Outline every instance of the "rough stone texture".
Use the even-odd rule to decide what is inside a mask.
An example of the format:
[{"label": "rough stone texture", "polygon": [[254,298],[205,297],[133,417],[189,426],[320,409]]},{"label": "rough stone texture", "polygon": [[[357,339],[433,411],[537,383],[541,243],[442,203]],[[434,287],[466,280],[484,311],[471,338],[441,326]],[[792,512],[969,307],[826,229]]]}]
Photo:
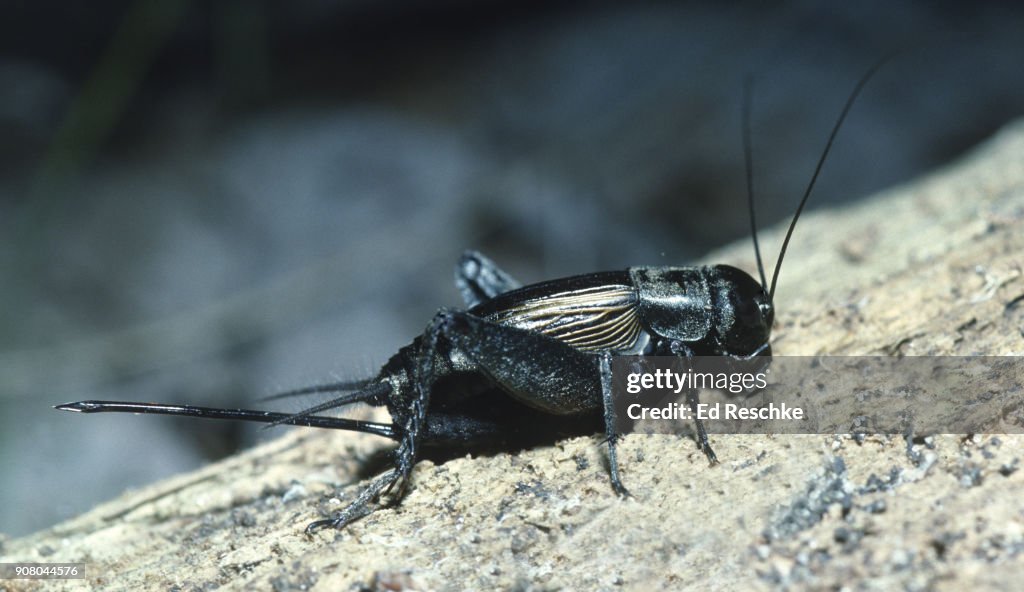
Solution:
[{"label": "rough stone texture", "polygon": [[[793,436],[713,436],[722,465],[710,469],[692,441],[666,436],[635,436],[622,442],[624,479],[636,498],[618,500],[609,487],[599,437],[576,438],[526,452],[418,463],[413,476],[414,486],[399,507],[380,511],[342,531],[303,536],[303,526],[351,499],[368,476],[357,474],[382,446],[378,438],[296,429],[280,439],[201,470],[131,492],[49,530],[2,544],[3,561],[85,561],[92,573],[87,583],[6,581],[0,587],[15,590],[48,589],[316,589],[679,589],[1002,589],[1024,577],[1024,475],[1019,468],[1024,439],[1018,435],[936,436],[908,445],[901,437]],[[955,166],[853,206],[808,215],[799,226],[780,281],[775,354],[1020,355],[1024,350],[1024,124],[1017,123]],[[746,242],[708,258],[751,265]],[[771,253],[780,236],[778,229],[762,237]]]}]

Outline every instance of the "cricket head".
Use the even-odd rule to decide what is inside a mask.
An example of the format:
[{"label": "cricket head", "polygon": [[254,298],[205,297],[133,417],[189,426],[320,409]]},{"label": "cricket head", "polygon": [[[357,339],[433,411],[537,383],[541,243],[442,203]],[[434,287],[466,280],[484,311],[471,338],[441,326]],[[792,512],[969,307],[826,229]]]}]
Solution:
[{"label": "cricket head", "polygon": [[745,356],[771,355],[768,343],[774,319],[774,309],[771,299],[763,286],[747,273],[737,268],[726,265],[718,265],[713,267],[711,286],[714,313],[713,328],[715,332],[720,355]]}]

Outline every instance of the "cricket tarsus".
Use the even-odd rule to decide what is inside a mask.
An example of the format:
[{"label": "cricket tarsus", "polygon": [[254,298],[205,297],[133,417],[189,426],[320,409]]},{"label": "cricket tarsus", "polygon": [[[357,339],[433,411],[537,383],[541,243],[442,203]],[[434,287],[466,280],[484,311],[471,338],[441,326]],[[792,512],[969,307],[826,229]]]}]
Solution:
[{"label": "cricket tarsus", "polygon": [[396,468],[390,470],[376,478],[375,481],[361,491],[357,498],[344,509],[331,518],[318,520],[308,524],[305,530],[305,535],[311,535],[318,530],[325,528],[341,529],[350,524],[372,513],[377,509],[376,500],[386,493],[394,484],[402,478],[401,469]]},{"label": "cricket tarsus", "polygon": [[84,413],[114,412],[156,414],[193,417],[211,419],[236,420],[278,424],[284,424],[362,432],[394,439],[397,438],[395,428],[390,424],[358,420],[310,415],[297,416],[292,414],[244,409],[226,409],[184,405],[174,405],[154,403],[107,401],[88,400],[54,406],[56,409]]}]

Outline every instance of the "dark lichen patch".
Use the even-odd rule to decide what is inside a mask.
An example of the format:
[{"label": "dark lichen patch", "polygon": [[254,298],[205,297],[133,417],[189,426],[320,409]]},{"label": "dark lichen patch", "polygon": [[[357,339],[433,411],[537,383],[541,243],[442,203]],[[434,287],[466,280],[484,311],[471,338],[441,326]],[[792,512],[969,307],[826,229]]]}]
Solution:
[{"label": "dark lichen patch", "polygon": [[358,592],[413,592],[426,589],[414,576],[411,570],[404,571],[381,571],[375,572],[369,582],[357,588]]},{"label": "dark lichen patch", "polygon": [[901,483],[902,470],[896,466],[890,469],[886,479],[879,478],[876,474],[872,473],[868,478],[864,486],[857,489],[857,494],[861,495],[878,492],[886,492],[891,491]]},{"label": "dark lichen patch", "polygon": [[317,574],[311,570],[295,566],[293,570],[289,572],[280,573],[269,578],[267,582],[271,590],[275,592],[297,592],[311,590],[318,580]]},{"label": "dark lichen patch", "polygon": [[884,513],[888,509],[888,505],[885,499],[877,499],[861,507],[863,510],[871,514],[880,514]]},{"label": "dark lichen patch", "polygon": [[581,454],[573,455],[573,460],[575,461],[576,471],[584,471],[590,467],[590,463],[587,457]]},{"label": "dark lichen patch", "polygon": [[762,533],[763,538],[770,542],[786,539],[819,523],[832,506],[839,507],[844,515],[853,507],[852,486],[846,476],[846,465],[841,457],[833,457],[819,474],[812,478],[806,485],[805,491],[790,502]]},{"label": "dark lichen patch", "polygon": [[959,482],[961,486],[967,488],[980,486],[983,482],[983,470],[978,464],[968,461],[961,464],[959,468]]},{"label": "dark lichen patch", "polygon": [[236,526],[248,528],[256,525],[257,521],[256,517],[252,512],[236,509],[231,512],[231,520]]},{"label": "dark lichen patch", "polygon": [[1011,537],[1003,533],[999,533],[984,538],[974,551],[973,556],[990,563],[994,563],[1009,560],[1013,560],[1024,554],[1024,539],[1019,536]]},{"label": "dark lichen patch", "polygon": [[951,552],[954,545],[958,542],[966,538],[966,534],[962,531],[958,532],[951,532],[947,531],[932,539],[929,544],[935,553],[936,558],[940,561],[944,561]]},{"label": "dark lichen patch", "polygon": [[833,533],[833,540],[841,545],[841,548],[844,553],[849,553],[857,549],[861,540],[864,538],[866,532],[862,529],[851,528],[843,526],[835,529]]},{"label": "dark lichen patch", "polygon": [[551,496],[550,492],[541,481],[525,482],[521,481],[516,483],[514,490],[518,495],[532,495],[542,500],[546,500]]},{"label": "dark lichen patch", "polygon": [[168,589],[172,592],[209,592],[221,588],[220,584],[213,582],[192,583],[192,582],[187,581],[183,583],[171,585]]}]

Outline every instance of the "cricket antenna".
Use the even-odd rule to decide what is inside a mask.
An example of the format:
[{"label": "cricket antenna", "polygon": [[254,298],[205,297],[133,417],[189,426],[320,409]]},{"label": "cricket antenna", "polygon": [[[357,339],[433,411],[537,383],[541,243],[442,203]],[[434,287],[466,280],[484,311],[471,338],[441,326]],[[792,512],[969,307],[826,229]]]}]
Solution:
[{"label": "cricket antenna", "polygon": [[777,283],[782,263],[797,222],[808,200],[840,128],[858,96],[864,87],[877,71],[898,52],[893,52],[886,55],[875,63],[860,79],[849,96],[830,134],[825,147],[818,161],[813,174],[796,211],[786,234],[775,268],[769,292],[769,301],[773,302]]},{"label": "cricket antenna", "polygon": [[748,202],[749,218],[755,255],[762,288],[767,288],[767,282],[757,234],[757,227],[755,217],[755,211],[753,185],[751,128],[750,124],[752,107],[752,97],[753,77],[748,74],[744,79],[743,87],[742,110],[741,118]]}]

